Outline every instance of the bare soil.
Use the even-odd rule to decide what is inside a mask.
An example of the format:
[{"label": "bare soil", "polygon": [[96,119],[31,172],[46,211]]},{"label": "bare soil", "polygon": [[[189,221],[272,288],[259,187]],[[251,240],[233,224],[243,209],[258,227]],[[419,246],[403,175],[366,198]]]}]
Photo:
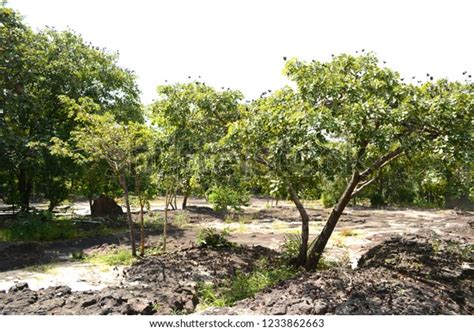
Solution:
[{"label": "bare soil", "polygon": [[[256,199],[244,212],[231,216],[214,212],[201,200],[191,200],[189,211],[171,211],[169,255],[144,257],[129,269],[117,267],[106,270],[98,266],[71,261],[72,251],[106,249],[110,245],[128,247],[129,241],[126,233],[114,236],[45,244],[31,243],[0,243],[0,282],[0,314],[167,314],[179,312],[194,313],[197,305],[196,283],[230,277],[237,269],[250,270],[260,257],[276,258],[285,237],[299,231],[300,224],[298,211],[288,202],[280,202],[280,207],[268,207],[266,200]],[[397,209],[371,209],[358,207],[346,209],[329,243],[325,254],[327,259],[338,262],[336,268],[311,274],[304,274],[228,308],[208,311],[205,313],[248,314],[473,314],[473,272],[472,247],[474,235],[474,214],[452,210]],[[203,227],[212,227],[230,232],[229,240],[242,245],[241,249],[215,251],[195,247],[196,235]],[[309,204],[310,232],[313,237],[319,233],[330,210]],[[147,231],[146,247],[157,247],[162,240],[160,231]],[[45,263],[54,264],[48,271],[31,269],[31,265],[41,265]],[[161,205],[154,203],[154,213],[161,214]],[[180,224],[175,220],[184,218],[188,221]]]}]

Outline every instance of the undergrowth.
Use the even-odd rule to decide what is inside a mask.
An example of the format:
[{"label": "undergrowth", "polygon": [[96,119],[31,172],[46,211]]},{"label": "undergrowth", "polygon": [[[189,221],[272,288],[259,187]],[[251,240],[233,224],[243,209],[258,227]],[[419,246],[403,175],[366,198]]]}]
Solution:
[{"label": "undergrowth", "polygon": [[126,266],[130,266],[136,259],[136,257],[133,257],[130,249],[121,248],[110,252],[94,254],[84,258],[85,261],[94,264],[99,264],[111,266],[121,265]]},{"label": "undergrowth", "polygon": [[200,298],[200,302],[201,308],[212,307],[219,307],[230,306],[240,300],[253,296],[264,289],[279,283],[296,275],[298,271],[296,268],[285,265],[271,265],[266,258],[258,261],[254,270],[248,274],[241,271],[236,272],[235,276],[229,278],[224,280],[218,284],[206,283],[198,283],[198,294]]},{"label": "undergrowth", "polygon": [[43,211],[33,213],[27,213],[19,215],[12,225],[6,228],[0,230],[0,240],[7,241],[39,241],[44,242],[60,240],[68,240],[80,238],[104,235],[108,235],[120,231],[124,229],[109,228],[103,224],[95,228],[86,230],[81,228],[72,222],[75,220],[68,219],[54,218],[53,214]]}]

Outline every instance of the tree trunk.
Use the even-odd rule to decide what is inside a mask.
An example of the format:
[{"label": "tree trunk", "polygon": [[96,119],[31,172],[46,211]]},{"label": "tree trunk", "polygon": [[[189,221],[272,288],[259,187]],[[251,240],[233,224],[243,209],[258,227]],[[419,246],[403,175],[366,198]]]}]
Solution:
[{"label": "tree trunk", "polygon": [[336,205],[331,212],[327,221],[324,227],[311,250],[311,251],[307,260],[306,267],[307,270],[312,271],[316,270],[317,266],[328,241],[332,233],[335,228],[340,217],[344,209],[349,202],[356,187],[360,180],[360,175],[357,171],[353,171],[353,175],[344,192],[341,196]]},{"label": "tree trunk", "polygon": [[32,189],[32,183],[31,178],[28,177],[28,175],[23,167],[21,167],[18,174],[17,179],[18,177],[18,188],[20,196],[20,210],[23,211],[28,211],[29,207],[29,203]]},{"label": "tree trunk", "polygon": [[135,236],[133,223],[131,213],[128,188],[126,181],[125,176],[122,172],[120,172],[119,177],[120,182],[122,187],[124,191],[126,205],[128,224],[129,224],[130,238],[131,242],[132,256],[136,257],[136,249]]},{"label": "tree trunk", "polygon": [[169,200],[168,202],[169,197],[168,190],[166,190],[165,197],[165,215],[163,231],[163,251],[166,252],[167,230],[168,214],[168,208]]},{"label": "tree trunk", "polygon": [[140,224],[141,230],[140,249],[140,256],[144,256],[145,252],[145,243],[144,224],[144,212],[143,214],[144,205],[143,201],[140,200]]},{"label": "tree trunk", "polygon": [[298,258],[298,265],[303,266],[306,264],[308,247],[309,233],[309,217],[306,211],[297,194],[291,185],[289,185],[289,192],[292,200],[296,206],[300,214],[302,222],[301,243],[300,250]]},{"label": "tree trunk", "polygon": [[182,208],[183,210],[187,209],[187,203],[188,195],[186,191],[184,194],[184,195],[182,203]]}]

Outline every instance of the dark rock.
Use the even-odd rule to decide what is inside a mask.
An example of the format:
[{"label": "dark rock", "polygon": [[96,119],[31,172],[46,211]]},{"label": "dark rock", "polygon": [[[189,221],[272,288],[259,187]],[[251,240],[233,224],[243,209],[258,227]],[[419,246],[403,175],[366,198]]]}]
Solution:
[{"label": "dark rock", "polygon": [[97,303],[97,299],[93,298],[88,298],[90,299],[87,299],[81,303],[81,307],[86,308],[91,306]]},{"label": "dark rock", "polygon": [[107,196],[101,195],[100,197],[94,200],[91,210],[91,217],[114,217],[119,216],[123,214],[123,210],[114,200]]},{"label": "dark rock", "polygon": [[10,288],[8,292],[17,292],[25,290],[29,290],[29,287],[27,283],[25,282],[21,282],[16,284],[11,287]]},{"label": "dark rock", "polygon": [[317,315],[327,314],[329,307],[327,300],[322,299],[318,299],[313,302],[314,314]]}]

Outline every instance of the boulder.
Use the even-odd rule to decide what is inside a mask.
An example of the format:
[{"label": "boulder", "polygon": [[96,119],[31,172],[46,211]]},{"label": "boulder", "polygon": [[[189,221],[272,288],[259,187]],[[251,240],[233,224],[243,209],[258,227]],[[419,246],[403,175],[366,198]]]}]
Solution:
[{"label": "boulder", "polygon": [[111,198],[102,194],[99,198],[95,199],[91,208],[91,217],[114,217],[122,215],[123,211],[121,207]]}]

